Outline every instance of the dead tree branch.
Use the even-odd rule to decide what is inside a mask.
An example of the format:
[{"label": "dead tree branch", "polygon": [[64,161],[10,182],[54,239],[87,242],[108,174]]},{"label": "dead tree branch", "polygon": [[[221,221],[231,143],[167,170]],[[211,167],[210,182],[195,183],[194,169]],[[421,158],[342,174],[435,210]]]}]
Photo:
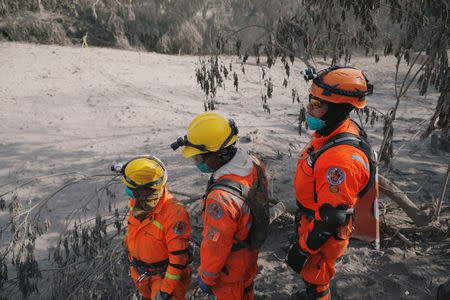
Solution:
[{"label": "dead tree branch", "polygon": [[447,169],[446,175],[441,189],[440,196],[437,203],[434,214],[433,215],[432,220],[438,220],[442,205],[443,200],[445,195],[449,177],[450,168],[450,164],[449,162]]},{"label": "dead tree branch", "polygon": [[384,194],[397,203],[400,207],[414,222],[418,226],[425,226],[429,224],[431,220],[425,213],[421,210],[395,185],[385,177],[381,175],[378,175],[380,192]]}]

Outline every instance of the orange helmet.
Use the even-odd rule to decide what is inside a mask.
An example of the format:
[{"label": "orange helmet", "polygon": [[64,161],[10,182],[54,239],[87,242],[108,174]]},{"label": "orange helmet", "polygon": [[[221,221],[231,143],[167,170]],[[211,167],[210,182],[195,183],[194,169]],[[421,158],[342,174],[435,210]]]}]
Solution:
[{"label": "orange helmet", "polygon": [[333,65],[327,69],[323,70],[316,74],[314,69],[305,70],[302,74],[306,80],[313,79],[313,83],[309,89],[311,95],[326,101],[339,104],[342,103],[348,103],[358,108],[363,108],[366,103],[366,96],[373,93],[373,85],[367,83],[369,82],[365,75],[358,69],[351,67],[344,67]]}]

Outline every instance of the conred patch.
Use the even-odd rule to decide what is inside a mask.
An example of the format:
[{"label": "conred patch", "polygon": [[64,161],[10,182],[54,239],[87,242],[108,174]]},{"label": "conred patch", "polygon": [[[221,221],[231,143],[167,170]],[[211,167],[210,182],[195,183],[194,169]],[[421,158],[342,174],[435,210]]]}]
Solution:
[{"label": "conred patch", "polygon": [[186,224],[182,221],[180,221],[176,223],[173,227],[173,232],[178,235],[183,235],[185,233],[186,229]]},{"label": "conred patch", "polygon": [[214,242],[216,242],[219,238],[221,233],[222,232],[211,226],[208,229],[208,230],[205,235],[205,237]]},{"label": "conred patch", "polygon": [[337,193],[341,190],[340,189],[338,186],[334,185],[330,185],[329,188],[330,192],[333,193]]},{"label": "conred patch", "polygon": [[326,176],[327,181],[332,185],[339,185],[344,182],[345,178],[345,174],[343,170],[339,168],[335,167],[334,167],[332,168],[331,168],[327,171]]},{"label": "conred patch", "polygon": [[208,210],[209,213],[211,217],[215,220],[217,220],[221,218],[223,213],[222,208],[218,205],[214,203],[213,203],[209,205]]}]

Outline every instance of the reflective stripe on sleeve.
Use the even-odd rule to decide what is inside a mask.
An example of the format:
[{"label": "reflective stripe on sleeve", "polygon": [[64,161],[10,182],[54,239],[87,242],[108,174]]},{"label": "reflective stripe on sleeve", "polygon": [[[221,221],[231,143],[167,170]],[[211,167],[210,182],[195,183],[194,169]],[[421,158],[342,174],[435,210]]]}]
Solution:
[{"label": "reflective stripe on sleeve", "polygon": [[167,272],[165,273],[165,277],[166,277],[170,279],[177,280],[181,278],[181,276],[179,275],[174,275]]},{"label": "reflective stripe on sleeve", "polygon": [[241,199],[236,196],[232,195],[230,195],[230,197],[233,201],[239,205],[246,214],[250,214],[250,209],[246,203]]},{"label": "reflective stripe on sleeve", "polygon": [[352,160],[355,160],[361,163],[367,171],[370,171],[370,169],[369,165],[365,162],[361,156],[356,155],[352,155]]},{"label": "reflective stripe on sleeve", "polygon": [[250,210],[247,204],[245,202],[242,206],[243,210],[248,214],[250,214]]},{"label": "reflective stripe on sleeve", "polygon": [[209,273],[204,271],[200,269],[198,269],[203,275],[208,276],[216,276],[220,273]]},{"label": "reflective stripe on sleeve", "polygon": [[163,227],[158,221],[152,220],[151,223],[152,224],[159,228],[161,230],[163,230]]},{"label": "reflective stripe on sleeve", "polygon": [[235,202],[241,207],[243,206],[244,202],[244,201],[239,198],[238,197],[231,194],[230,193],[230,198]]}]

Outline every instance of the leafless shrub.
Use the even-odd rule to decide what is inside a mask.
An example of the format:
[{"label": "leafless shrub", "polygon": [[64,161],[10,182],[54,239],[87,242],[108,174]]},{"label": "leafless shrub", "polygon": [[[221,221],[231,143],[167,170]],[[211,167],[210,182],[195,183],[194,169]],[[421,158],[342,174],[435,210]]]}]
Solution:
[{"label": "leafless shrub", "polygon": [[54,250],[54,260],[59,268],[53,271],[51,294],[54,299],[106,298],[111,299],[126,299],[136,291],[128,273],[128,262],[124,255],[121,243],[124,233],[124,222],[127,215],[127,211],[120,213],[117,209],[113,215],[103,216],[99,215],[83,224],[75,224],[73,229],[67,232],[62,236],[59,244]]},{"label": "leafless shrub", "polygon": [[51,18],[46,19],[39,17],[39,15],[29,13],[24,16],[7,18],[0,26],[0,35],[2,35],[10,41],[26,41],[47,44],[54,44],[65,45],[70,44],[70,40],[67,38],[65,30],[63,26],[55,20]]},{"label": "leafless shrub", "polygon": [[[0,233],[7,236],[8,242],[0,251],[0,293],[6,296],[20,292],[25,299],[36,293],[52,294],[52,298],[65,299],[96,298],[123,299],[134,293],[135,288],[128,274],[128,266],[120,260],[122,250],[121,241],[123,237],[125,228],[125,221],[128,211],[126,207],[121,213],[118,208],[113,209],[109,206],[109,213],[103,214],[98,213],[94,218],[89,218],[73,223],[73,227],[65,229],[61,234],[59,241],[49,256],[49,262],[57,267],[52,270],[42,270],[35,258],[35,243],[52,226],[47,218],[41,219],[41,209],[56,195],[69,186],[88,180],[111,175],[86,175],[73,172],[65,174],[55,174],[47,177],[69,175],[75,176],[67,181],[48,196],[35,202],[24,201],[19,197],[20,187],[25,188],[26,184],[18,184],[19,188],[12,189],[2,195],[2,209],[8,207],[9,221],[0,228]],[[109,186],[114,182],[114,178],[105,183],[96,190],[92,199],[96,200],[100,203],[116,197]],[[46,273],[47,284],[41,284],[41,278]],[[12,278],[8,277],[8,270],[14,270]],[[36,180],[26,180],[28,184],[40,182]],[[69,216],[68,222],[73,218]]]},{"label": "leafless shrub", "polygon": [[157,51],[163,53],[170,53],[197,54],[202,47],[203,43],[203,39],[202,35],[199,30],[192,22],[186,21],[177,28],[173,29],[168,32],[164,34],[158,42],[156,46]]}]

